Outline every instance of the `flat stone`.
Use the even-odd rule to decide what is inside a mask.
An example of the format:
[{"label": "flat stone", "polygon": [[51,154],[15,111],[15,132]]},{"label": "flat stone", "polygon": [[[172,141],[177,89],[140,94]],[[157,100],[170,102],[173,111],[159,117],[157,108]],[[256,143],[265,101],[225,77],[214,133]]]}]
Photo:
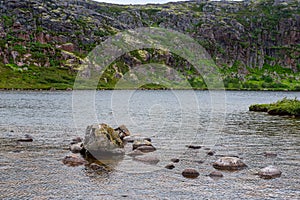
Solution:
[{"label": "flat stone", "polygon": [[207,155],[212,156],[215,154],[215,153],[216,152],[211,150],[207,152]]},{"label": "flat stone", "polygon": [[202,146],[194,145],[187,145],[188,148],[193,149],[200,149],[201,147]]},{"label": "flat stone", "polygon": [[156,148],[152,146],[141,146],[139,147],[135,150],[140,150],[142,152],[146,153],[147,152],[151,152],[156,151]]},{"label": "flat stone", "polygon": [[282,173],[278,168],[272,165],[268,166],[259,170],[258,175],[262,178],[266,179],[270,179],[278,177],[280,177]]},{"label": "flat stone", "polygon": [[25,133],[25,137],[17,140],[19,142],[33,142],[33,139],[30,135],[26,134]]},{"label": "flat stone", "polygon": [[135,140],[133,144],[133,150],[137,149],[138,147],[145,146],[152,146],[152,143],[147,140]]},{"label": "flat stone", "polygon": [[248,166],[239,158],[235,157],[223,157],[213,163],[213,167],[217,169],[224,170],[239,170],[244,168]]},{"label": "flat stone", "polygon": [[187,178],[196,178],[200,175],[198,171],[194,169],[185,169],[184,171],[183,169],[182,175]]}]

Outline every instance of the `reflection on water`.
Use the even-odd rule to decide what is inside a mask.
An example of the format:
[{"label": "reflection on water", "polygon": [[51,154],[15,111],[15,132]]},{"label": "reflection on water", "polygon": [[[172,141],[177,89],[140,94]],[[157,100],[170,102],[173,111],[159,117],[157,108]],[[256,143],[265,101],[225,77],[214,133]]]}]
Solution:
[{"label": "reflection on water", "polygon": [[[61,160],[70,153],[67,148],[71,139],[77,136],[83,136],[85,128],[74,123],[72,112],[72,92],[0,92],[0,199],[7,199],[114,199],[188,199],[266,199],[270,198],[281,199],[297,199],[300,195],[300,119],[293,119],[285,117],[272,116],[262,113],[248,112],[248,105],[255,103],[267,103],[276,101],[286,96],[292,98],[296,97],[300,98],[300,93],[293,92],[226,92],[226,112],[225,125],[220,133],[215,129],[208,129],[209,123],[213,120],[212,115],[224,116],[222,112],[213,112],[209,92],[205,91],[196,91],[198,111],[193,110],[194,106],[182,106],[182,101],[171,91],[137,91],[132,94],[129,102],[121,98],[129,91],[119,91],[118,98],[114,98],[112,104],[112,91],[98,91],[96,95],[96,110],[98,121],[110,124],[115,128],[120,122],[125,122],[131,132],[135,135],[152,138],[153,144],[158,150],[152,154],[160,159],[159,163],[155,166],[135,161],[131,157],[126,155],[114,165],[113,170],[102,173],[96,173],[84,166],[76,167],[66,167]],[[223,172],[224,177],[215,181],[206,175],[213,171],[212,164],[217,158],[224,155],[232,155],[239,156],[248,165],[247,169],[235,172]],[[265,180],[253,175],[253,171],[271,164],[278,166],[284,172],[280,178]],[[197,179],[187,179],[181,176],[181,171],[186,168],[195,168],[201,173]],[[215,138],[215,145],[211,148],[217,152],[214,156],[207,156],[207,138]],[[181,162],[175,163],[174,170],[168,170],[163,167],[170,162],[170,158],[179,158]],[[31,143],[18,143],[17,139],[22,138],[27,133],[35,140]],[[185,146],[192,143],[202,145],[202,149],[196,150],[189,149]],[[264,151],[277,151],[278,157],[264,157]],[[178,91],[182,97],[189,96],[186,91]],[[126,152],[130,151],[131,145],[126,145]],[[208,133],[214,136],[208,137]]]}]

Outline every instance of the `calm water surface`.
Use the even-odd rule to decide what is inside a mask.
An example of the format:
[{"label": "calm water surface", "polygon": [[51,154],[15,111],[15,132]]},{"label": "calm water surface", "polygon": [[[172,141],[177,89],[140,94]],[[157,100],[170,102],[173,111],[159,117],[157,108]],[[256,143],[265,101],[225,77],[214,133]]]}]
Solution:
[{"label": "calm water surface", "polygon": [[[97,91],[95,95],[95,112],[88,116],[84,109],[92,103],[87,97],[94,94],[92,91],[83,91],[80,100],[81,109],[74,112],[73,105],[72,92],[20,92],[8,91],[0,93],[0,199],[299,199],[300,192],[300,119],[295,119],[251,112],[248,111],[249,105],[256,103],[268,103],[276,101],[284,97],[300,97],[300,92],[258,92],[234,91],[226,92],[225,99],[221,99],[216,103],[208,91],[132,91]],[[70,153],[67,149],[71,139],[77,136],[83,137],[86,125],[95,122],[105,122],[114,127],[125,123],[133,135],[151,137],[157,151],[152,154],[161,160],[157,165],[148,165],[134,161],[128,155],[114,164],[114,170],[110,172],[96,173],[82,166],[78,167],[68,167],[62,164],[62,159]],[[248,165],[247,169],[234,172],[223,172],[224,177],[216,180],[206,176],[213,170],[212,163],[222,155],[230,155],[239,156]],[[269,180],[262,179],[252,174],[258,169],[271,164],[278,166],[284,172],[280,178]],[[201,173],[197,179],[187,179],[181,176],[181,171],[186,168],[195,168]],[[34,142],[18,144],[15,140],[22,138],[26,134],[30,134],[34,138]],[[175,169],[169,171],[163,167],[169,163],[171,158],[179,158],[180,162],[175,164]],[[266,151],[276,151],[279,155],[274,158],[267,158],[262,154]],[[185,145],[194,144],[204,146],[198,150],[189,150]],[[215,156],[207,156],[206,146],[216,151]],[[220,109],[223,105],[227,112],[225,113]],[[127,145],[125,150],[130,151],[131,146]]]}]

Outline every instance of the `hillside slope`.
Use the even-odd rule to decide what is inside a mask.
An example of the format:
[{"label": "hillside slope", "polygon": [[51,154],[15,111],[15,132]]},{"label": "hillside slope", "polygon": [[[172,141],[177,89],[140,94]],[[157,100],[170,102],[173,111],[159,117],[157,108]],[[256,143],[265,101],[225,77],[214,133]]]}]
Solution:
[{"label": "hillside slope", "polygon": [[[124,30],[142,27],[158,27],[172,29],[189,35],[199,42],[212,56],[224,77],[225,87],[231,89],[281,89],[300,90],[300,63],[300,4],[299,0],[249,0],[241,2],[229,1],[218,2],[203,0],[163,4],[159,5],[125,6],[99,3],[87,0],[0,0],[0,88],[16,88],[31,89],[38,88],[47,89],[52,88],[63,89],[71,87],[82,59],[97,45],[112,35]],[[163,62],[181,71],[195,88],[206,88],[198,74],[185,70],[190,68],[186,62],[172,54],[173,59],[167,59],[169,52],[146,50],[148,60],[141,61],[141,63],[154,62]],[[124,73],[129,70],[134,60],[141,60],[137,50],[120,58],[106,75],[105,82],[100,82],[99,87],[111,88]]]}]

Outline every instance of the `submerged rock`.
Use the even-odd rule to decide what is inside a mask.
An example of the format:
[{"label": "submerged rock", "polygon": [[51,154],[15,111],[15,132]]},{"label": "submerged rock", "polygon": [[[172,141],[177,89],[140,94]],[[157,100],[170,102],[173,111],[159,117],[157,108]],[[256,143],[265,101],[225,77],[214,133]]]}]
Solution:
[{"label": "submerged rock", "polygon": [[146,163],[155,165],[156,164],[160,161],[157,157],[153,156],[138,156],[134,158],[134,160]]},{"label": "submerged rock", "polygon": [[33,140],[32,136],[31,136],[27,134],[25,134],[25,137],[17,140],[19,142],[33,142]]},{"label": "submerged rock", "polygon": [[68,155],[70,156],[66,156],[62,161],[65,165],[70,166],[78,166],[88,164],[88,162],[82,158],[76,155]]},{"label": "submerged rock", "polygon": [[143,155],[145,154],[141,151],[137,149],[133,150],[133,151],[128,153],[127,155],[130,156],[134,156]]},{"label": "submerged rock", "polygon": [[93,124],[95,125],[88,126],[86,130],[86,133],[84,141],[83,146],[86,150],[92,154],[122,154],[125,152],[124,149],[124,145],[122,139],[121,139],[118,131],[116,131],[112,128],[106,124]]},{"label": "submerged rock", "polygon": [[218,171],[214,171],[210,173],[209,176],[212,177],[223,177],[223,174],[220,172]]},{"label": "submerged rock", "polygon": [[278,177],[280,177],[282,173],[278,168],[272,165],[271,165],[269,166],[268,166],[264,168],[259,170],[258,175],[262,178],[266,179],[270,179]]},{"label": "submerged rock", "polygon": [[239,158],[235,157],[223,157],[213,163],[213,167],[217,169],[226,170],[239,170],[244,168],[248,166]]},{"label": "submerged rock", "polygon": [[266,151],[265,153],[264,151],[264,156],[269,157],[276,157],[277,155],[277,153],[275,152],[270,151]]},{"label": "submerged rock", "polygon": [[198,171],[194,169],[185,169],[184,171],[183,169],[182,175],[187,178],[196,178],[200,175]]}]

